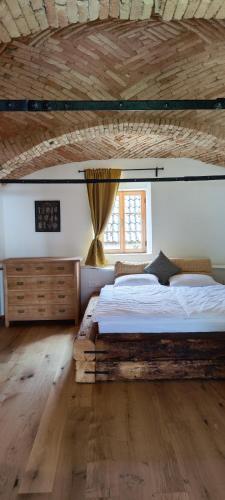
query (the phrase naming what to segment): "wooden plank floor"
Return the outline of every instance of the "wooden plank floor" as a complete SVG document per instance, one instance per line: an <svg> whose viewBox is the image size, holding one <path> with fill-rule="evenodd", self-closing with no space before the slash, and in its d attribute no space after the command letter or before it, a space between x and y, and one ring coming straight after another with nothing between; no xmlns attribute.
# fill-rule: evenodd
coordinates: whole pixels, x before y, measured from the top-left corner
<svg viewBox="0 0 225 500"><path fill-rule="evenodd" d="M74 329L72 324L46 324L0 327L0 500L191 500L225 500L225 381L213 382L141 382L94 384L75 384L72 351Z"/></svg>

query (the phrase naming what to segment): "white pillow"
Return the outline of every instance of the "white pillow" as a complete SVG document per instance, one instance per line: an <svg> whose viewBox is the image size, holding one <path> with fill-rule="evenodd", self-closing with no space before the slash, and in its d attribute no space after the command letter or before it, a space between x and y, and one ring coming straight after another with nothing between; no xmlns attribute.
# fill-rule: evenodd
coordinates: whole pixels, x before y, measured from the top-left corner
<svg viewBox="0 0 225 500"><path fill-rule="evenodd" d="M123 286L132 286L153 285L159 285L158 279L155 275L149 274L129 274L131 275L126 275L116 278L114 285L114 287Z"/></svg>
<svg viewBox="0 0 225 500"><path fill-rule="evenodd" d="M180 287L178 286L187 286L196 287L209 286L216 285L217 283L211 276L204 274L182 273L172 277L169 279L170 286Z"/></svg>

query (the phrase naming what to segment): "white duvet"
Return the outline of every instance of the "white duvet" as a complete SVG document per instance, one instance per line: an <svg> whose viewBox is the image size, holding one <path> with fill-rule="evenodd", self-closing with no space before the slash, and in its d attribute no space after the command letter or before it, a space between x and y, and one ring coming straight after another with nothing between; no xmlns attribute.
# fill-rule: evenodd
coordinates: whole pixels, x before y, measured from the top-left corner
<svg viewBox="0 0 225 500"><path fill-rule="evenodd" d="M148 332L193 331L225 331L225 286L220 284L203 287L167 287L159 285L141 286L133 286L113 287L113 285L108 285L102 288L99 300L94 315L94 321L99 322L100 333L123 332Z"/></svg>

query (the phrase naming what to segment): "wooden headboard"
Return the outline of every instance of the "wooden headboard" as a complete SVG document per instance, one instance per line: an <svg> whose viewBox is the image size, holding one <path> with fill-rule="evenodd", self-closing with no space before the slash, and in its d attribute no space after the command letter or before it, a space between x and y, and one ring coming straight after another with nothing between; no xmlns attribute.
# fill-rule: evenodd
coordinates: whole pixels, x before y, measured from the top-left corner
<svg viewBox="0 0 225 500"><path fill-rule="evenodd" d="M174 258L169 259L179 266L184 273L194 273L207 274L212 275L212 269L211 260L206 258L202 259L190 259ZM130 274L143 274L145 266L149 264L149 262L138 263L132 262L117 261L115 264L115 277Z"/></svg>
<svg viewBox="0 0 225 500"><path fill-rule="evenodd" d="M187 273L193 273L208 274L212 274L212 269L211 260L209 259L182 259L176 258L178 259L171 259L175 264L181 268L182 272Z"/></svg>

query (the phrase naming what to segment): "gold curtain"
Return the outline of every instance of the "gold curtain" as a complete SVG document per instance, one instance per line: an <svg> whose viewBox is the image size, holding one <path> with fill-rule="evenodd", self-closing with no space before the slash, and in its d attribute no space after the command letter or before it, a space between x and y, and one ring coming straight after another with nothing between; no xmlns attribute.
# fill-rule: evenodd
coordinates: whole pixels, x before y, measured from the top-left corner
<svg viewBox="0 0 225 500"><path fill-rule="evenodd" d="M87 184L87 188L92 221L94 232L94 238L89 249L85 264L87 265L102 266L106 265L106 259L105 259L102 241L102 236L112 209L115 198L119 187L119 183L100 183L98 184ZM101 179L114 178L119 179L121 175L121 169L87 169L85 172L85 179Z"/></svg>

